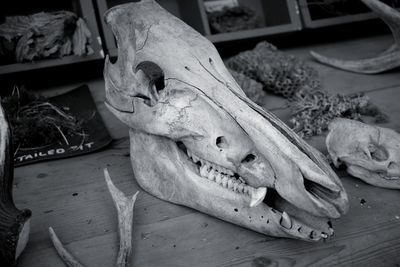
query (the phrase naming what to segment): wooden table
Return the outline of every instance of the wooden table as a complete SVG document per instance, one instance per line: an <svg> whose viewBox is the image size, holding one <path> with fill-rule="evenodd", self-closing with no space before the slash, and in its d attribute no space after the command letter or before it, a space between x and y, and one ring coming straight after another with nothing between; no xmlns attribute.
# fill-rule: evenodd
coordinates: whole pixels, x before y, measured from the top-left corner
<svg viewBox="0 0 400 267"><path fill-rule="evenodd" d="M118 249L117 222L116 212L106 186L102 169L107 166L116 185L128 195L141 190L135 206L134 225L134 266L265 266L269 262L277 262L282 266L400 266L400 191L373 187L339 172L349 196L351 207L347 214L334 222L336 235L327 241L314 243L264 236L187 208L164 202L144 192L134 180L129 158L127 128L110 114L104 106L104 85L102 79L87 82L110 132L115 140L109 148L94 154L16 168L14 193L17 206L21 208L30 208L33 212L30 241L19 262L19 266L64 266L52 246L47 229L52 226L68 249L87 266L114 266ZM375 104L390 116L390 122L384 126L400 131L400 70L378 75L360 75L329 68L313 62L309 63L318 69L327 91L345 93L366 92ZM390 36L379 36L343 42L290 49L290 53L310 59L306 51L313 49L328 55L346 58L355 58L371 56L389 46L391 42ZM265 100L265 105L285 121L290 117L284 99L270 95ZM309 141L325 153L323 136ZM68 85L49 93L59 92L66 89L71 89L76 85Z"/></svg>

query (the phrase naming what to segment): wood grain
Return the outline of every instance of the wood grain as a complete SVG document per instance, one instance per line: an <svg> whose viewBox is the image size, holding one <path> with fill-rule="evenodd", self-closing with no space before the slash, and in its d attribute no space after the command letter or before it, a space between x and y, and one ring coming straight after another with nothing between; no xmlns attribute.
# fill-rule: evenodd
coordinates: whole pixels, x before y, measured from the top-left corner
<svg viewBox="0 0 400 267"><path fill-rule="evenodd" d="M104 119L111 134L117 140L107 149L90 155L16 168L14 193L16 203L19 208L29 207L33 212L30 241L19 262L19 266L63 266L51 244L47 231L48 226L52 226L69 251L87 266L114 266L118 249L117 226L117 215L103 177L102 168L108 168L115 184L128 195L141 191L135 205L133 266L303 266L400 266L400 195L398 191L372 187L339 171L340 176L349 195L351 207L347 215L334 222L336 232L334 237L324 242L314 243L268 237L219 220L193 210L162 201L142 191L133 178L128 152L127 128L104 108L104 83L100 79L88 82L99 110ZM398 71L372 76L353 74L311 63L318 68L326 89L332 92L350 93L363 91L391 117L390 123L383 125L400 131L400 81ZM390 41L388 35L333 44L317 45L311 48L327 55L360 57L366 56L386 47ZM287 121L289 114L282 99L271 97L266 102L282 120ZM317 137L309 141L321 150L325 150L324 137ZM311 47L302 47L288 52L308 58L307 52ZM55 91L59 92L75 86L68 85Z"/></svg>

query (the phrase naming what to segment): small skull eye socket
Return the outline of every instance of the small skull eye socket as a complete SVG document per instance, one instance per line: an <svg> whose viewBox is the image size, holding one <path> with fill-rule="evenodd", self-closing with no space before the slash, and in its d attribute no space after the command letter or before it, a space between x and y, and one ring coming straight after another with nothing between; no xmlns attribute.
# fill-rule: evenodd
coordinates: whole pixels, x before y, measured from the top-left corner
<svg viewBox="0 0 400 267"><path fill-rule="evenodd" d="M384 147L372 144L369 147L370 154L372 159L376 161L386 161L389 157L389 155L387 151Z"/></svg>

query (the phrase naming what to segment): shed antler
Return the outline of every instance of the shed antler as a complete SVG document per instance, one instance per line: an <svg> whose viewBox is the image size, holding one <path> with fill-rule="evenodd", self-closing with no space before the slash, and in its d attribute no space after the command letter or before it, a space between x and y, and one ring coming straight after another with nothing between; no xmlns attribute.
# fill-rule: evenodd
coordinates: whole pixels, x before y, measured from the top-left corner
<svg viewBox="0 0 400 267"><path fill-rule="evenodd" d="M7 119L7 117L1 105L0 106L0 266L16 266L18 258L26 246L29 238L30 226L31 211L27 209L20 210L15 206L13 196L14 163L13 159L14 153L12 145L12 134Z"/></svg>
<svg viewBox="0 0 400 267"><path fill-rule="evenodd" d="M104 169L104 175L110 193L112 197L118 213L120 244L116 267L127 267L131 266L132 239L133 221L133 210L136 199L139 192L137 192L130 198L125 196L113 183L107 169ZM50 236L54 246L56 248L57 252L67 266L72 267L82 267L83 265L78 261L65 249L52 228L50 226L49 230Z"/></svg>
<svg viewBox="0 0 400 267"><path fill-rule="evenodd" d="M395 43L389 48L381 54L376 57L367 59L357 60L349 60L349 61L326 57L313 51L310 52L313 57L318 61L324 64L341 69L358 73L373 74L379 73L400 67L400 12L393 8L377 0L360 0L365 4L379 16L389 27L394 37Z"/></svg>

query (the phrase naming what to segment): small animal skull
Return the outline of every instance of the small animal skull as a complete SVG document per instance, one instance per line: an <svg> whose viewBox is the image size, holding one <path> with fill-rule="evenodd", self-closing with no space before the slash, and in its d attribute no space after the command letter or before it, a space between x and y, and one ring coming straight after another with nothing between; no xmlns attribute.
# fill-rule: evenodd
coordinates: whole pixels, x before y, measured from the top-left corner
<svg viewBox="0 0 400 267"><path fill-rule="evenodd" d="M329 132L326 141L326 146L335 166L337 167L344 163L347 167L347 172L352 175L370 184L381 187L389 188L400 189L400 134L390 129L373 126L356 121L347 119L335 119L329 126Z"/></svg>
<svg viewBox="0 0 400 267"><path fill-rule="evenodd" d="M264 110L248 99L226 68L214 46L205 38L151 0L142 1L111 8L105 15L105 20L111 27L118 43L118 60L113 65L107 57L104 70L106 93L106 104L112 113L130 127L131 159L136 179L142 188L153 195L167 201L187 206L222 219L265 234L314 241L327 237L333 231L329 222L329 218L337 218L348 209L347 196L339 179L317 151L306 143L272 114Z"/></svg>

